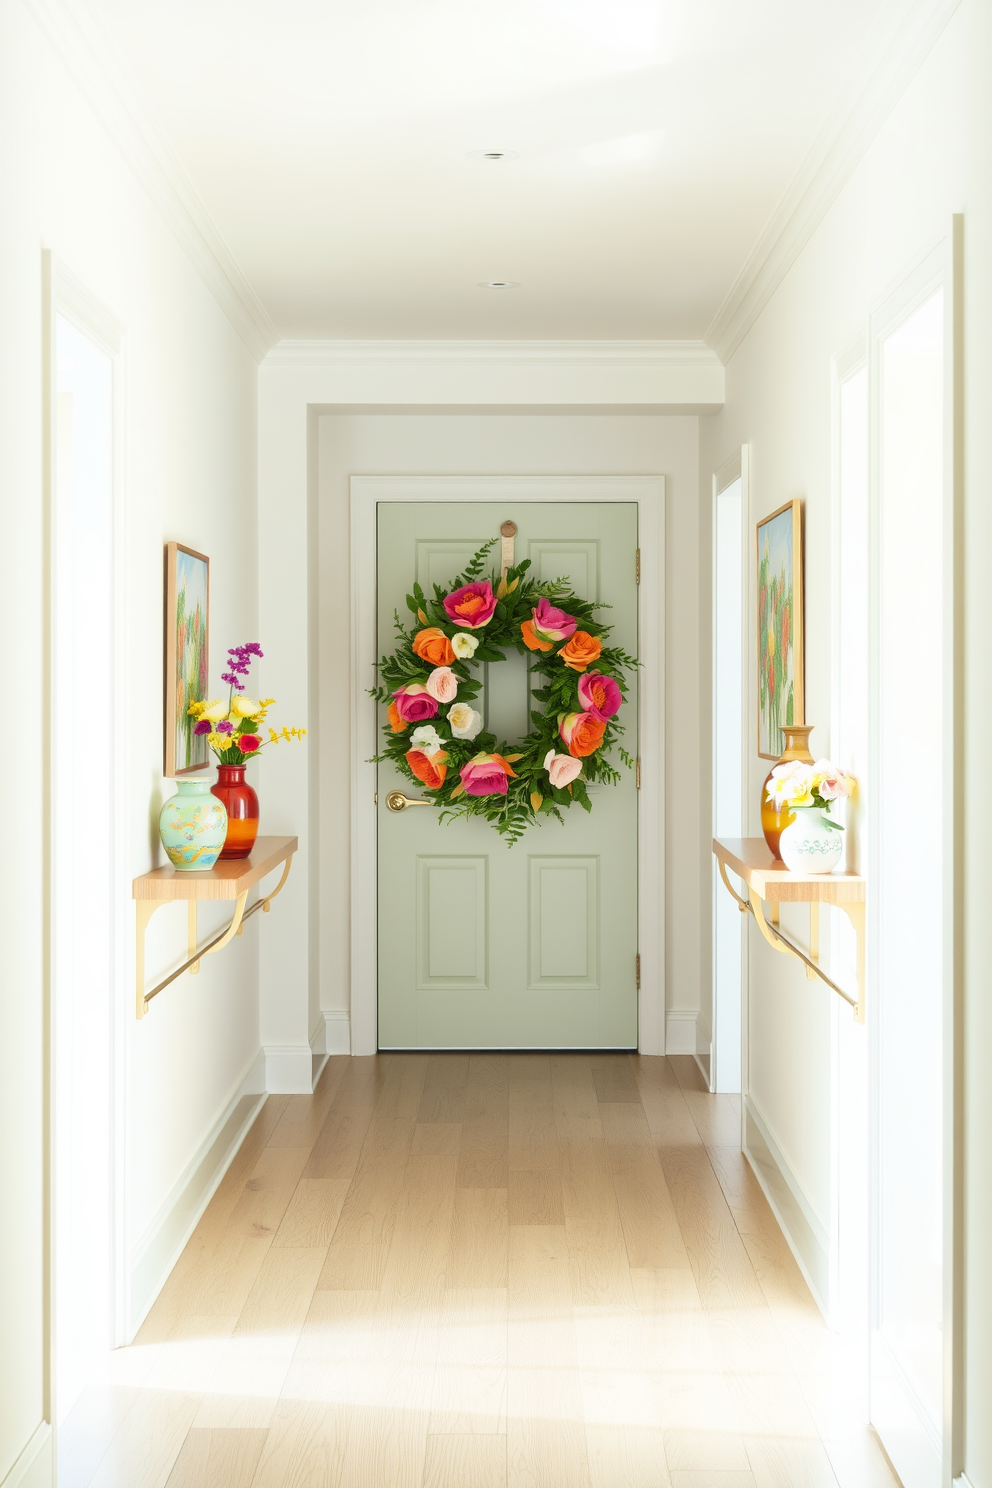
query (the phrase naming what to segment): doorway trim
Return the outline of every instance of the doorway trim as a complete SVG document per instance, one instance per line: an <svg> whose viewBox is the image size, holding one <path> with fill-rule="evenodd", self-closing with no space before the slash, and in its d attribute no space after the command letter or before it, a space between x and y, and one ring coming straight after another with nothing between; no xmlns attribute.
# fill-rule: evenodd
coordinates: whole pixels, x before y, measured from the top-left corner
<svg viewBox="0 0 992 1488"><path fill-rule="evenodd" d="M352 476L350 480L352 629L351 870L351 1047L354 1054L374 1054L377 1049L377 865L376 766L370 761L377 749L375 702L366 693L374 678L376 626L376 510L379 502L491 502L507 496L515 502L635 502L638 507L638 536L641 554L641 580L638 598L638 646L642 668L639 681L638 740L642 783L638 803L638 906L641 983L638 999L638 1046L641 1053L665 1053L665 754L664 750L665 570L665 476L625 476L422 475Z"/></svg>
<svg viewBox="0 0 992 1488"><path fill-rule="evenodd" d="M935 1432L912 1385L879 1328L882 1230L881 1185L883 1153L879 1075L885 1004L878 1005L869 1024L869 1353L871 1424L877 1429L876 1400L887 1385L912 1431L932 1446L942 1484L959 1483L963 1474L965 1377L964 1139L963 884L963 609L963 348L962 344L963 216L955 214L946 233L872 306L867 325L868 409L869 672L868 747L870 779L878 780L882 746L878 682L882 617L881 577L882 423L882 343L938 290L944 294L943 484L937 508L942 530L943 722L943 927L941 994L932 1007L942 1031L942 1238L943 1303L942 1411L939 1432ZM882 953L877 898L868 897L868 982L878 988ZM868 802L867 821L871 873L879 874L880 812L877 790Z"/></svg>
<svg viewBox="0 0 992 1488"><path fill-rule="evenodd" d="M711 718L715 737L718 708L717 642L718 628L718 545L717 540L718 498L738 481L741 488L740 557L741 611L741 704L740 708L741 752L739 761L742 814L740 825L742 836L746 829L748 789L747 763L749 626L747 611L748 584L749 448L745 443L713 472L711 484L711 622L712 632L711 685ZM747 997L749 965L747 916L737 916L740 932L739 1011L740 1027L732 1064L736 1066L736 1078L729 1083L722 1071L728 1063L722 1032L725 1025L720 1013L723 1002L718 976L720 962L717 953L719 907L723 893L714 861L711 894L710 956L711 960L710 1038L708 1048L700 1052L698 1041L696 1058L711 1091L739 1093L746 1090ZM714 743L711 768L711 816L714 836L719 835L717 828L718 786Z"/></svg>
<svg viewBox="0 0 992 1488"><path fill-rule="evenodd" d="M109 773L121 775L116 741L126 736L126 647L121 619L125 612L125 425L126 338L123 324L75 278L54 253L42 251L43 316L43 477L45 534L44 627L46 735L49 740L44 769L45 821L45 986L47 1117L45 1137L47 1345L45 1367L45 1418L55 1428L55 1232L57 1221L55 1185L55 1088L57 963L55 933L58 910L55 868L59 778L55 742L59 709L56 693L59 674L56 657L58 497L56 485L56 321L60 315L110 358L111 370L112 463L110 501L111 543L111 695L107 704ZM110 1026L109 1186L110 1220L108 1351L126 1342L128 1304L127 1227L125 1192L127 1153L127 1028L123 1000L127 967L129 884L126 873L126 817L118 801L110 801Z"/></svg>

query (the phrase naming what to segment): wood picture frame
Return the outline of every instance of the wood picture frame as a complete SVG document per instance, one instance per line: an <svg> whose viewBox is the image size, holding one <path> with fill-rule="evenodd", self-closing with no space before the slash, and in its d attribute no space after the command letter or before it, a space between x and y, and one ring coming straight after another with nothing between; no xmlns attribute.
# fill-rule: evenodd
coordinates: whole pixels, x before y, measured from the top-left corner
<svg viewBox="0 0 992 1488"><path fill-rule="evenodd" d="M788 501L756 524L758 711L758 753L761 758L779 760L784 746L781 733L782 726L805 723L804 660L803 530L801 498Z"/></svg>
<svg viewBox="0 0 992 1488"><path fill-rule="evenodd" d="M207 697L209 680L209 557L178 542L168 542L165 549L164 775L174 777L202 770L210 764L210 752L205 739L193 733L194 724L188 713L189 702Z"/></svg>

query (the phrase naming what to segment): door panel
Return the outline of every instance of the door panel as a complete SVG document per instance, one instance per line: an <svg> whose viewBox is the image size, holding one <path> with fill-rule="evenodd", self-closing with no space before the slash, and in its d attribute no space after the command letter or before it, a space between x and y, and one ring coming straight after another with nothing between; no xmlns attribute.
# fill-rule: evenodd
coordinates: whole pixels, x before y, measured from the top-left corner
<svg viewBox="0 0 992 1488"><path fill-rule="evenodd" d="M417 858L417 880L418 990L444 990L486 991L488 970L487 915L488 910L487 863L484 857L422 857Z"/></svg>
<svg viewBox="0 0 992 1488"><path fill-rule="evenodd" d="M572 807L564 824L542 820L512 850L481 821L438 822L435 808L390 813L383 802L391 788L426 799L387 762L378 767L379 1046L383 1048L635 1048L637 1041L637 807L634 775L615 760L623 778L617 788L599 787L592 815ZM413 579L447 588L475 551L509 518L518 524L515 558L529 557L538 578L568 577L578 595L608 602L615 643L636 654L638 606L633 564L637 541L636 503L384 503L378 506L378 656L394 647L393 613L407 614L404 601ZM511 742L529 730L530 690L528 658L510 651L505 662L485 666L479 707L488 727ZM636 678L623 712L628 752L637 754Z"/></svg>

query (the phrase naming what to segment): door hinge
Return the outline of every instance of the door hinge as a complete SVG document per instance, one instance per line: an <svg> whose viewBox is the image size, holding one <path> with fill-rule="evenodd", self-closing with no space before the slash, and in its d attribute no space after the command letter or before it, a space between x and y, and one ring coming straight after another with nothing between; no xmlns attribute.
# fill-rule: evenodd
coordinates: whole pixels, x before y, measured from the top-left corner
<svg viewBox="0 0 992 1488"><path fill-rule="evenodd" d="M641 580L641 565L640 548L638 547L635 553L635 583L639 585Z"/></svg>
<svg viewBox="0 0 992 1488"><path fill-rule="evenodd" d="M641 986L641 960L640 953L637 953L635 959L635 966L636 988L639 990Z"/></svg>
<svg viewBox="0 0 992 1488"><path fill-rule="evenodd" d="M641 758L637 756L635 764L635 771L636 789L641 790Z"/></svg>

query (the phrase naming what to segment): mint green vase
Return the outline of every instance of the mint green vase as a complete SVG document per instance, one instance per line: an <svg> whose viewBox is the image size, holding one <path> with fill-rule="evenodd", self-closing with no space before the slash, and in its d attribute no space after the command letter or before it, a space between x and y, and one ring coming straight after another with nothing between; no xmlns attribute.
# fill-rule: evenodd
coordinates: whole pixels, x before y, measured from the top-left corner
<svg viewBox="0 0 992 1488"><path fill-rule="evenodd" d="M204 871L214 867L224 845L227 831L227 813L223 803L211 794L211 782L205 778L177 779L177 794L165 802L160 815L160 836L170 862L177 871Z"/></svg>

